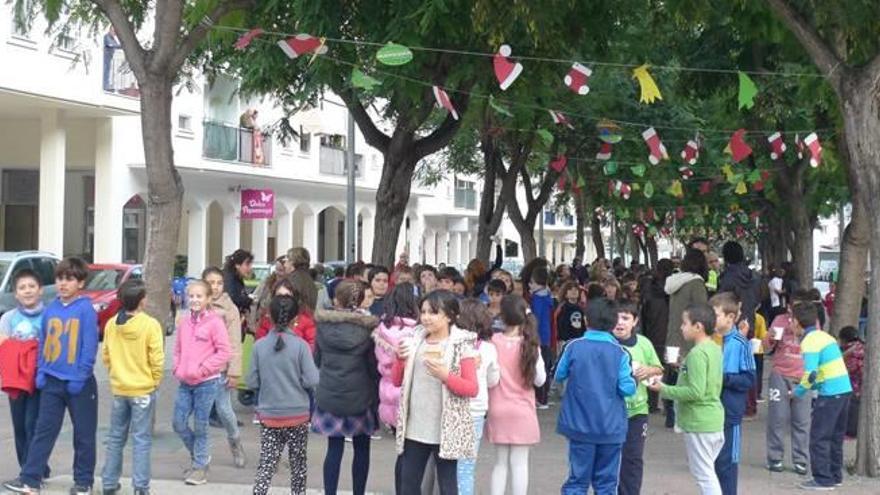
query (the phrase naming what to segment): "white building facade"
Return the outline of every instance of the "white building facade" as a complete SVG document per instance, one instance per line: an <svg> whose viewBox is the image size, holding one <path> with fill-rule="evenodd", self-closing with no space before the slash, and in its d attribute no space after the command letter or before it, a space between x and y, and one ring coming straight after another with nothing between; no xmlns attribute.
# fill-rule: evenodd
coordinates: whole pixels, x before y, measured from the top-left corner
<svg viewBox="0 0 880 495"><path fill-rule="evenodd" d="M108 75L104 74L104 52L101 39L66 39L60 44L42 36L44 26L35 25L28 34L14 27L11 6L0 6L0 59L9 70L0 71L0 251L39 249L62 255L84 255L97 263L142 262L145 244L147 183L141 137L138 90L119 50L111 51ZM235 81L220 79L212 85L201 83L194 92L183 88L176 95L172 109L175 159L185 190L178 254L187 258L188 274L197 275L204 266L221 264L224 256L241 247L253 252L257 262L267 262L294 246L305 246L317 262L344 260L346 196L345 136L348 113L331 94L319 107L293 116L291 122L302 138L284 143L267 134L262 142L262 160L254 146L255 130L241 127L240 117L248 109L258 109L257 125L268 128L282 117L271 101L248 101L238 96ZM414 185L398 241L398 252L407 252L413 262L464 266L476 253L476 218L481 190L479 179L449 175L434 187ZM382 168L382 156L356 132L356 170L357 258L370 259L375 215L375 194ZM574 221L561 218L545 218L545 255L555 263L570 262L574 248ZM274 216L269 219L242 219L241 191L250 188L274 193ZM499 232L508 242L507 256L520 257L518 234L506 218Z"/></svg>

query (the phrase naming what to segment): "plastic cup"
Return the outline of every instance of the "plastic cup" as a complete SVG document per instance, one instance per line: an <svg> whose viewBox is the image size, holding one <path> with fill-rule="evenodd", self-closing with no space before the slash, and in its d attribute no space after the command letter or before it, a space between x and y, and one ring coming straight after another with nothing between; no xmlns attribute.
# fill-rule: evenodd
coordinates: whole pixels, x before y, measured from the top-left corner
<svg viewBox="0 0 880 495"><path fill-rule="evenodd" d="M773 340L777 341L782 340L785 328L780 326L777 326L772 328L773 334Z"/></svg>
<svg viewBox="0 0 880 495"><path fill-rule="evenodd" d="M667 346L665 354L666 362L669 363L678 363L680 348L676 346Z"/></svg>
<svg viewBox="0 0 880 495"><path fill-rule="evenodd" d="M753 354L758 354L761 349L762 342L761 339L754 338L750 340L751 348Z"/></svg>

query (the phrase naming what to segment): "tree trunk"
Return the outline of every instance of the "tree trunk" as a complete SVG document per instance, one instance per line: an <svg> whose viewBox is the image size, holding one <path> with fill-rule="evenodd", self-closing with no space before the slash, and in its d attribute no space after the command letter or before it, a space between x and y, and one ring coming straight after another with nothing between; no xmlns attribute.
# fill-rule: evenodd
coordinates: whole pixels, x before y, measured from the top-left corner
<svg viewBox="0 0 880 495"><path fill-rule="evenodd" d="M658 248L655 236L647 235L646 238L646 247L652 268L657 266L658 259Z"/></svg>
<svg viewBox="0 0 880 495"><path fill-rule="evenodd" d="M631 261L631 263L640 263L641 250L639 241L636 235L630 230L628 236L628 244Z"/></svg>
<svg viewBox="0 0 880 495"><path fill-rule="evenodd" d="M865 212L865 208L858 198L852 195L852 218L845 231L841 243L840 261L833 313L831 323L831 328L835 335L845 326L858 326L861 303L865 289L865 271L867 267L868 249L868 220Z"/></svg>
<svg viewBox="0 0 880 495"><path fill-rule="evenodd" d="M149 226L146 239L144 278L147 291L147 312L161 322L167 323L169 315L170 284L180 229L182 212L183 184L174 164L171 130L172 83L170 78L155 77L139 81L141 93L141 120L148 190L148 214Z"/></svg>
<svg viewBox="0 0 880 495"><path fill-rule="evenodd" d="M596 253L596 258L605 258L605 250L603 237L601 229L601 222L598 216L591 210L587 212L591 217L591 234Z"/></svg>
<svg viewBox="0 0 880 495"><path fill-rule="evenodd" d="M586 193L582 192L573 196L573 201L575 206L576 228L576 243L575 258L579 258L582 262L584 261L583 257L585 252L585 228L586 220L585 218L584 195Z"/></svg>
<svg viewBox="0 0 880 495"><path fill-rule="evenodd" d="M803 196L795 193L790 199L791 217L790 230L794 240L791 247L792 263L796 278L804 287L811 287L814 276L813 265L813 225L806 210Z"/></svg>
<svg viewBox="0 0 880 495"><path fill-rule="evenodd" d="M525 224L520 227L515 224L515 226L520 236L521 241L520 248L521 246L524 263L526 263L538 257L537 244L534 233L536 220L533 218L530 223L528 218L525 219Z"/></svg>
<svg viewBox="0 0 880 495"><path fill-rule="evenodd" d="M502 172L504 166L497 146L491 137L485 135L481 141L481 150L483 154L485 167L484 184L480 202L480 209L478 215L477 248L477 258L483 261L488 266L492 265L490 260L492 243L491 237L499 230L506 204L506 197L503 193L506 187L511 187L507 176L497 172ZM500 174L503 177L502 192L499 196L497 203L495 198L496 180ZM515 175L511 186L515 188Z"/></svg>
<svg viewBox="0 0 880 495"><path fill-rule="evenodd" d="M384 161L381 179L376 194L376 209L373 246L371 263L383 266L393 266L400 230L405 214L410 195L415 165L415 160L411 160L405 155L400 155L393 153L386 153Z"/></svg>

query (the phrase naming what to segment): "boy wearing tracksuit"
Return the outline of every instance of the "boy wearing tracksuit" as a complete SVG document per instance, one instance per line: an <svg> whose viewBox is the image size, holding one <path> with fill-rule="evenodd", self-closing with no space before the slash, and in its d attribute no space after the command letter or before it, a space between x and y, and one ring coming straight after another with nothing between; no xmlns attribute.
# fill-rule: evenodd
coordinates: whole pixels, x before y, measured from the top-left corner
<svg viewBox="0 0 880 495"><path fill-rule="evenodd" d="M816 307L811 303L796 303L792 310L795 333L802 337L801 350L804 360L804 375L795 390L795 395L802 396L812 389L817 395L813 403L810 433L810 462L813 479L800 484L802 489L828 491L842 484L843 444L847 423L847 410L852 391L851 382L837 341L833 337L815 326L818 319Z"/></svg>
<svg viewBox="0 0 880 495"><path fill-rule="evenodd" d="M716 314L716 331L722 336L723 368L723 380L721 398L725 413L724 422L724 444L715 462L715 470L724 495L737 495L738 465L740 460L741 424L746 409L748 392L753 388L756 377L756 368L750 344L735 325L740 313L740 301L733 292L721 292L712 297L709 302Z"/></svg>
<svg viewBox="0 0 880 495"><path fill-rule="evenodd" d="M554 348L556 339L554 335L552 322L554 301L553 296L548 287L549 274L546 268L538 268L533 273L529 282L530 298L530 308L537 322L541 356L545 365L545 370L548 376L552 371L555 360ZM547 409L549 405L549 393L551 381L547 380L542 386L536 388L536 400L538 409Z"/></svg>
<svg viewBox="0 0 880 495"><path fill-rule="evenodd" d="M608 300L595 300L587 310L588 330L582 338L571 341L558 362L555 377L558 382L569 381L565 389L556 431L568 439L570 473L561 490L563 495L585 494L591 487L597 495L616 495L618 488L622 446L626 439L628 428L626 398L636 394L636 385L632 372L630 356L611 333L617 322L617 314Z"/></svg>
<svg viewBox="0 0 880 495"><path fill-rule="evenodd" d="M58 296L46 309L40 333L36 385L41 390L40 409L33 439L29 448L26 461L18 479L4 483L5 488L16 493L38 493L48 460L61 429L65 413L69 411L73 426L74 452L73 478L75 486L70 490L71 495L83 495L91 493L96 462L97 388L93 370L98 348L97 315L89 299L80 294L88 273L88 266L81 258L70 257L61 261L54 272Z"/></svg>

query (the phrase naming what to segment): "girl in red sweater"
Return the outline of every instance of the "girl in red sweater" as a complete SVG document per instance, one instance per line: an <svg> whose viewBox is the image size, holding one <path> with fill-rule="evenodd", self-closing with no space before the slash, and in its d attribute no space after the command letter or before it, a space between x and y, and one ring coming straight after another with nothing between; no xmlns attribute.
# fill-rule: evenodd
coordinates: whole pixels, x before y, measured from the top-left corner
<svg viewBox="0 0 880 495"><path fill-rule="evenodd" d="M273 289L273 296L279 296L283 295L292 296L298 299L300 310L297 316L289 323L289 327L293 333L303 339L308 345L310 350L314 355L315 345L316 328L314 319L307 305L302 303L297 292L288 278L283 278L277 283ZM268 314L262 315L254 339L259 340L267 335L273 327L271 320Z"/></svg>

